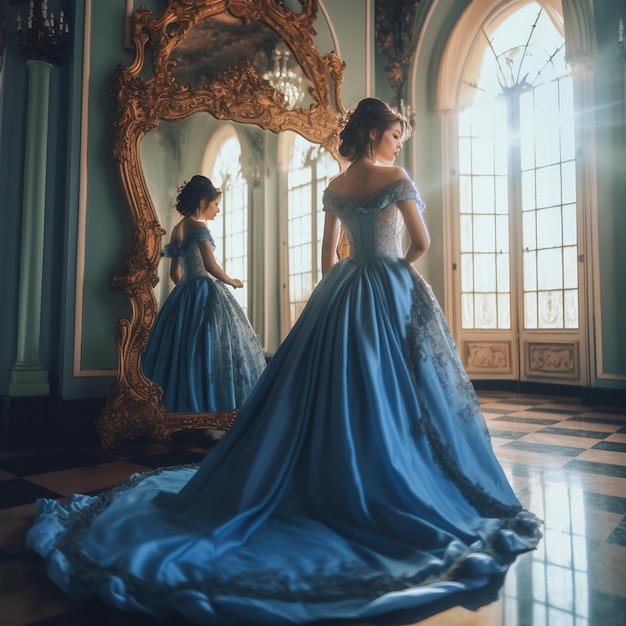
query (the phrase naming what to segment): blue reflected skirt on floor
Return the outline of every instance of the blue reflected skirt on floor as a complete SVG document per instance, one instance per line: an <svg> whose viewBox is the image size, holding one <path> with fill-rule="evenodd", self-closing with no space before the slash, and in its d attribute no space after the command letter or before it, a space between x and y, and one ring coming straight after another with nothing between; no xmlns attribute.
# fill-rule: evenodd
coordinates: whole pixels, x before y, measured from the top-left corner
<svg viewBox="0 0 626 626"><path fill-rule="evenodd" d="M297 324L270 362L243 407L232 429L197 467L167 468L136 476L123 485L95 497L74 495L63 504L40 499L27 544L45 558L49 575L66 593L79 600L96 594L114 607L162 616L181 614L198 624L290 624L343 619L385 623L409 621L483 591L495 593L508 567L518 554L535 548L541 536L538 519L522 508L494 454L482 414L441 311L427 283L400 259L383 258L365 267L346 259L333 267L313 293Z"/></svg>

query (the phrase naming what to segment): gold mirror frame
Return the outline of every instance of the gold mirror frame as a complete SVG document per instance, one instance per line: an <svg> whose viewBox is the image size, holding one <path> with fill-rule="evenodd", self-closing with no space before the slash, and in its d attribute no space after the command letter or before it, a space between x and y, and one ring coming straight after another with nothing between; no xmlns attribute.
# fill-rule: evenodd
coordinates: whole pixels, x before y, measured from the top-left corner
<svg viewBox="0 0 626 626"><path fill-rule="evenodd" d="M340 100L344 64L334 52L321 56L313 42L317 5L316 0L300 0L302 11L295 14L277 0L169 0L162 15L156 18L143 6L135 12L131 25L131 37L135 51L134 63L120 69L113 87L120 113L113 152L133 223L131 249L122 272L113 278L113 290L127 294L131 309L130 319L119 319L117 346L118 372L96 426L102 446L109 449L125 439L143 435L166 442L174 432L190 429L229 429L236 416L236 410L209 414L166 413L162 403L162 389L142 374L141 357L157 314L157 301L153 290L158 281L158 269L165 232L159 221L145 181L140 160L141 139L162 120L178 120L197 112L210 112L216 119L252 124L276 133L288 130L295 131L311 141L322 145L336 155L337 132L340 116L345 113ZM242 59L217 76L207 85L192 87L178 84L171 70L177 62L169 57L191 29L203 19L225 12L242 19L244 26L256 20L265 23L286 43L310 83L309 92L313 103L307 108L289 109L284 97L256 72L249 60ZM152 75L146 78L146 55L151 59Z"/></svg>

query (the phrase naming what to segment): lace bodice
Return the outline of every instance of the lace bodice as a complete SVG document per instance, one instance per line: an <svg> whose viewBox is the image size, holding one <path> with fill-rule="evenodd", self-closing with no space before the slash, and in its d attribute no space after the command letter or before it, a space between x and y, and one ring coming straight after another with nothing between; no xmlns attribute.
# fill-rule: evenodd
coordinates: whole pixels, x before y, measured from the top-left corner
<svg viewBox="0 0 626 626"><path fill-rule="evenodd" d="M338 216L346 232L350 246L350 257L353 261L364 263L382 256L398 258L402 256L402 238L404 231L404 222L396 203L411 198L417 202L419 210L423 212L424 204L413 182L408 179L401 179L382 188L367 198L361 199L347 199L326 188L323 197L324 210L329 211Z"/></svg>
<svg viewBox="0 0 626 626"><path fill-rule="evenodd" d="M164 247L164 256L169 258L178 257L181 264L182 270L183 281L208 276L200 250L197 244L201 241L209 241L215 250L215 244L209 229L199 227L190 232L181 244L177 245L169 243Z"/></svg>

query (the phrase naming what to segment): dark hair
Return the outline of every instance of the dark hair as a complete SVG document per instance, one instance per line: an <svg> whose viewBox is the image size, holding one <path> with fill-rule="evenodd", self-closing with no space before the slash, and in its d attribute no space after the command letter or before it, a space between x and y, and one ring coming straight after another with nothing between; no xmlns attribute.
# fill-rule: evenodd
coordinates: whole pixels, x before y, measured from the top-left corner
<svg viewBox="0 0 626 626"><path fill-rule="evenodd" d="M211 181L207 177L200 175L195 175L187 182L185 182L178 188L175 206L176 210L181 214L185 216L194 213L198 207L201 201L205 199L210 202L222 194L221 190L215 187Z"/></svg>
<svg viewBox="0 0 626 626"><path fill-rule="evenodd" d="M372 130L383 132L396 122L401 122L404 141L411 135L411 127L408 119L400 113L378 98L365 98L359 102L355 109L347 114L347 120L343 129L340 133L339 155L351 161L366 153L371 143L370 134Z"/></svg>

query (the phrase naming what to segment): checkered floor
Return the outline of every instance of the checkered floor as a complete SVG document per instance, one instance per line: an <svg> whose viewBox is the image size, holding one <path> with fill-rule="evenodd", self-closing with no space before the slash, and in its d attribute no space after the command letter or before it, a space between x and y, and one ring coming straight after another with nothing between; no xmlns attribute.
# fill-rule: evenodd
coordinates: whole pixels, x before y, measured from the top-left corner
<svg viewBox="0 0 626 626"><path fill-rule="evenodd" d="M475 611L454 607L420 622L420 626L480 625L527 626L622 626L626 621L626 408L590 407L569 399L499 393L478 394L491 432L495 451L523 504L544 520L544 538L536 551L521 556L510 569L497 600ZM31 521L34 501L40 497L61 498L75 492L94 493L124 481L133 473L165 466L197 462L216 444L209 439L192 441L190 437L182 437L170 445L141 441L127 442L111 454L98 448L68 449L30 449L0 453L0 625L5 626L167 626L187 624L183 619L165 621L114 611L96 601L78 606L63 595L44 575L41 560L24 548L24 537Z"/></svg>

